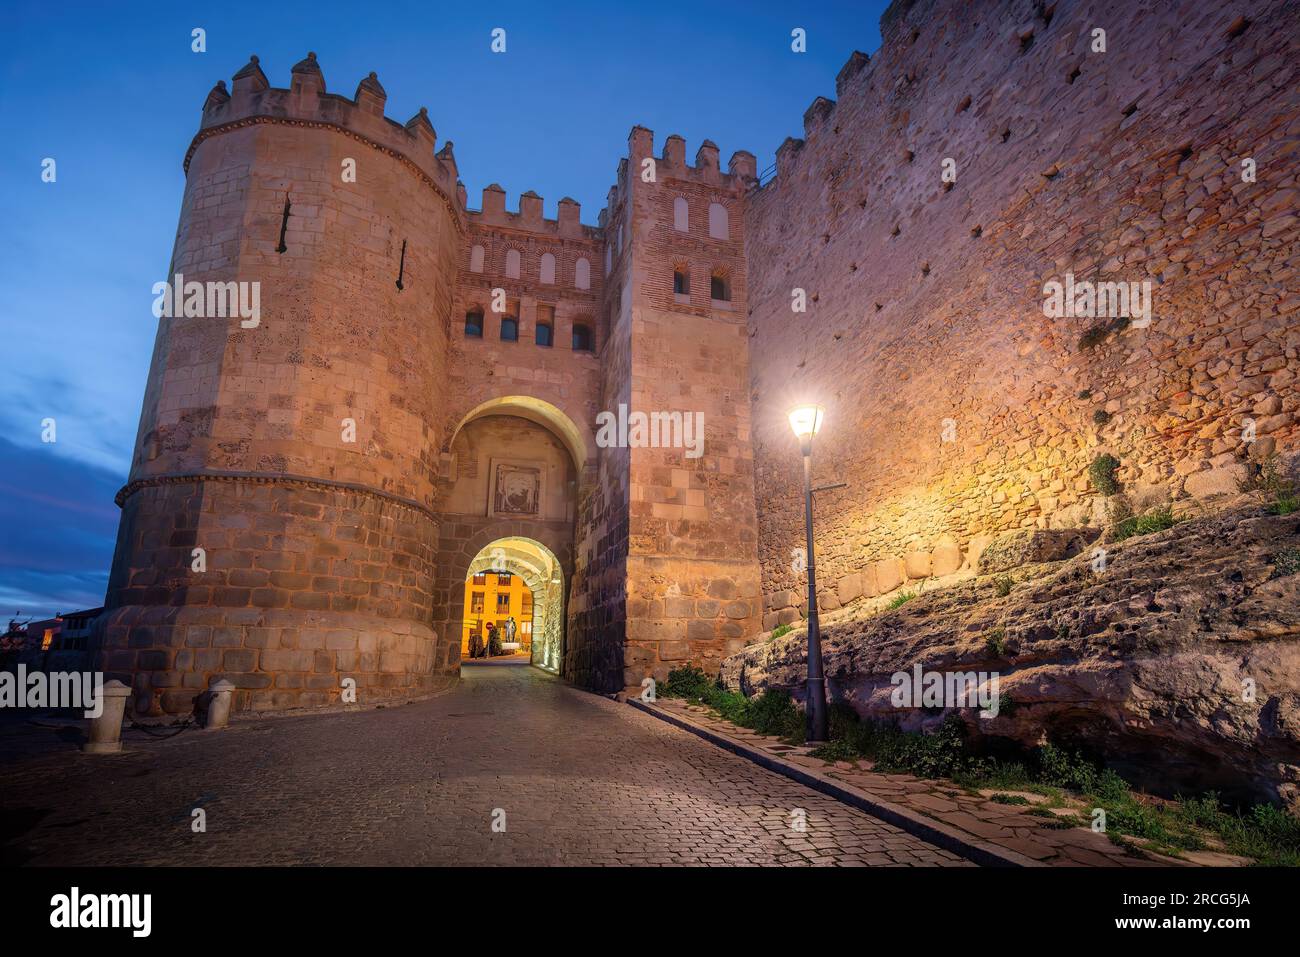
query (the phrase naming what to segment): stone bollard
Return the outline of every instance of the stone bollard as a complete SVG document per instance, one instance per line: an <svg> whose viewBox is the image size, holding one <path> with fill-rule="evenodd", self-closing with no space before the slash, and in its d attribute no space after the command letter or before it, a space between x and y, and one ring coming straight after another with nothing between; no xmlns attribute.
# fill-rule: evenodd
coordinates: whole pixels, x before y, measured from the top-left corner
<svg viewBox="0 0 1300 957"><path fill-rule="evenodd" d="M233 693L235 685L227 679L221 679L209 684L209 698L204 726L208 730L216 730L226 728L229 722Z"/></svg>
<svg viewBox="0 0 1300 957"><path fill-rule="evenodd" d="M115 753L121 750L120 738L125 707L127 699L132 693L130 688L118 680L110 680L102 686L100 693L102 708L100 715L90 720L89 739L83 746L83 750L88 753Z"/></svg>

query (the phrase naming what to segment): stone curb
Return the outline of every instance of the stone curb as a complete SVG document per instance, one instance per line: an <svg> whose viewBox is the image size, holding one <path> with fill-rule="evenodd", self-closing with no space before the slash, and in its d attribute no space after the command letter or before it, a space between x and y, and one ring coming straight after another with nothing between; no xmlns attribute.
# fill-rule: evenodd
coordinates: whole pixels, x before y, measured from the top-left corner
<svg viewBox="0 0 1300 957"><path fill-rule="evenodd" d="M721 748L871 815L981 866L998 867L1047 867L1043 863L998 845L975 838L957 829L900 806L849 788L819 772L797 766L715 732L682 716L670 713L638 698L629 697L627 703L635 708L700 737Z"/></svg>

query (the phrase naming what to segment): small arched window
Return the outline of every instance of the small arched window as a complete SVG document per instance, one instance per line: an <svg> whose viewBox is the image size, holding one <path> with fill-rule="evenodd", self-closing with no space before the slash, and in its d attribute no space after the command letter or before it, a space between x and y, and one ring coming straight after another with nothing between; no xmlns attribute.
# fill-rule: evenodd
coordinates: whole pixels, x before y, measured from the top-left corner
<svg viewBox="0 0 1300 957"><path fill-rule="evenodd" d="M513 248L507 251L506 260L506 277L511 278L518 279L520 275L521 257L519 250Z"/></svg>
<svg viewBox="0 0 1300 957"><path fill-rule="evenodd" d="M506 317L502 319L500 337L502 341L518 341L518 321L512 317Z"/></svg>
<svg viewBox="0 0 1300 957"><path fill-rule="evenodd" d="M554 255L548 252L541 257L540 264L540 282L544 284L554 284L555 280L555 274L556 260Z"/></svg>
<svg viewBox="0 0 1300 957"><path fill-rule="evenodd" d="M681 196L674 199L673 208L674 230L688 233L689 227L689 208L687 200Z"/></svg>
<svg viewBox="0 0 1300 957"><path fill-rule="evenodd" d="M481 309L475 309L467 312L465 319L465 333L466 337L482 338L483 334L483 313Z"/></svg>
<svg viewBox="0 0 1300 957"><path fill-rule="evenodd" d="M590 262L584 257L577 260L575 267L575 285L577 289L586 290L590 288Z"/></svg>
<svg viewBox="0 0 1300 957"><path fill-rule="evenodd" d="M711 238L724 240L729 238L729 227L728 214L725 207L717 203L712 203L709 207L708 217L709 233Z"/></svg>
<svg viewBox="0 0 1300 957"><path fill-rule="evenodd" d="M539 323L536 328L536 332L535 341L538 346L549 347L553 346L553 327L547 323Z"/></svg>
<svg viewBox="0 0 1300 957"><path fill-rule="evenodd" d="M593 341L591 331L588 326L580 324L575 324L572 329L572 349L575 351L585 351L589 352L593 350Z"/></svg>
<svg viewBox="0 0 1300 957"><path fill-rule="evenodd" d="M731 289L729 279L726 275L716 272L711 276L710 293L711 299L715 301L729 302L731 299Z"/></svg>
<svg viewBox="0 0 1300 957"><path fill-rule="evenodd" d="M689 270L684 266L679 266L675 267L673 278L673 291L675 296L689 298L690 285Z"/></svg>
<svg viewBox="0 0 1300 957"><path fill-rule="evenodd" d="M484 268L485 250L482 245L476 245L471 248L470 265L470 271L474 273L482 273Z"/></svg>

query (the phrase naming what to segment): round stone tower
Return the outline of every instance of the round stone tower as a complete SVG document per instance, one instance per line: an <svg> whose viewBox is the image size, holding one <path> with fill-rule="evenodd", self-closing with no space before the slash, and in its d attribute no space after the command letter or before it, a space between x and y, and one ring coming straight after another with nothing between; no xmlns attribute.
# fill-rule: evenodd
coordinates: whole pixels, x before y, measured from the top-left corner
<svg viewBox="0 0 1300 957"><path fill-rule="evenodd" d="M360 702L428 690L454 672L455 636L431 630L437 526L433 505L453 289L465 207L450 143L435 155L435 133L423 109L404 125L384 117L385 92L372 72L351 99L327 92L314 53L293 68L291 89L271 89L255 57L236 75L230 92L219 82L205 102L202 123L185 159L187 180L172 261L159 301L160 321L130 477L117 499L123 511L97 647L104 672L133 681L137 714L186 713L214 677L236 684L236 708L258 710L327 704L353 685Z"/></svg>

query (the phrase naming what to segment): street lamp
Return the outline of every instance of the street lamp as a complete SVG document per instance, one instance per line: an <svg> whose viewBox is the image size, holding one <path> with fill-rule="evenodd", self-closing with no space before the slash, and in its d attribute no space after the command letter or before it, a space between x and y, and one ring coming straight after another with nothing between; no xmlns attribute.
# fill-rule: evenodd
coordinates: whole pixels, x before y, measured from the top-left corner
<svg viewBox="0 0 1300 957"><path fill-rule="evenodd" d="M800 444L804 468L805 512L808 592L808 637L807 666L806 735L809 742L821 743L828 740L828 720L820 637L815 575L811 473L811 459L812 441L823 421L823 409L816 405L802 405L790 411L789 422Z"/></svg>

